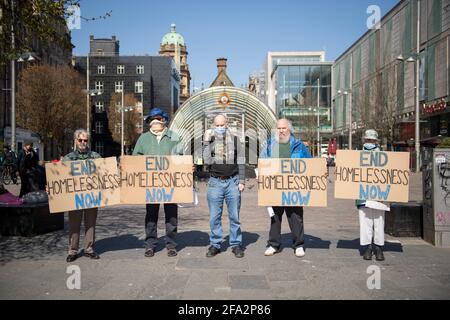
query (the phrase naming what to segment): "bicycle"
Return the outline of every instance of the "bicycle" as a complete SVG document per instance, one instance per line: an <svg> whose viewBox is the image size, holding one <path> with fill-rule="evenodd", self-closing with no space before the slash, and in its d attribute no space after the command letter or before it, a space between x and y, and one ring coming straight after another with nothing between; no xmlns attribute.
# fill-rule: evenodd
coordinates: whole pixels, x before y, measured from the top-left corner
<svg viewBox="0 0 450 320"><path fill-rule="evenodd" d="M18 184L17 178L15 175L14 165L2 165L1 168L1 173L0 178L2 182L5 185L9 185L12 181L14 184Z"/></svg>

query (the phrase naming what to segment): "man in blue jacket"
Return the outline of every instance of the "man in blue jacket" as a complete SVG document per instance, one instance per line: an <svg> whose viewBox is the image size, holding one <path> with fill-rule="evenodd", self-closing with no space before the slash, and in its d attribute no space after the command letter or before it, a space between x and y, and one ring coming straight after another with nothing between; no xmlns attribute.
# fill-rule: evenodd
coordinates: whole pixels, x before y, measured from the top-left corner
<svg viewBox="0 0 450 320"><path fill-rule="evenodd" d="M266 256L271 256L280 251L281 243L281 226L283 213L286 212L288 221L293 237L293 248L297 257L303 257L305 254L303 247L304 241L303 207L272 207L274 215L271 218L271 225L269 235L269 239L265 253ZM274 137L270 138L262 149L260 156L262 158L311 158L310 152L301 140L296 139L292 134L293 129L290 121L286 119L281 119L277 121L276 133Z"/></svg>

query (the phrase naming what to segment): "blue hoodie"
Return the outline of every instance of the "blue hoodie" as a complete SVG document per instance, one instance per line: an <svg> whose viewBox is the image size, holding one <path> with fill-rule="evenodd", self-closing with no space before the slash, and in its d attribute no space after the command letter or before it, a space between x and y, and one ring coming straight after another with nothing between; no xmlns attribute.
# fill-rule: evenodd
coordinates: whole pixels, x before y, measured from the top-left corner
<svg viewBox="0 0 450 320"><path fill-rule="evenodd" d="M312 158L310 153L308 149L303 143L302 141L297 139L291 134L289 139L291 155L291 158ZM260 153L260 158L271 158L273 153L273 146L277 144L277 143L274 137L271 137L262 148L262 149Z"/></svg>

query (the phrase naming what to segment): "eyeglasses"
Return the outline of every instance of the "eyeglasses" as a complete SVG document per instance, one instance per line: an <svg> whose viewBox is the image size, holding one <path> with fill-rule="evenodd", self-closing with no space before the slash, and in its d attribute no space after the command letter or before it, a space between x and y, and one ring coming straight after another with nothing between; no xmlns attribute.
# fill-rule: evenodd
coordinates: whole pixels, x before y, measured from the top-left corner
<svg viewBox="0 0 450 320"><path fill-rule="evenodd" d="M163 117L161 116L155 116L151 118L150 121L155 120L157 120L163 122L165 121Z"/></svg>
<svg viewBox="0 0 450 320"><path fill-rule="evenodd" d="M83 142L87 143L88 141L88 139L77 139L77 141L81 143L82 142Z"/></svg>

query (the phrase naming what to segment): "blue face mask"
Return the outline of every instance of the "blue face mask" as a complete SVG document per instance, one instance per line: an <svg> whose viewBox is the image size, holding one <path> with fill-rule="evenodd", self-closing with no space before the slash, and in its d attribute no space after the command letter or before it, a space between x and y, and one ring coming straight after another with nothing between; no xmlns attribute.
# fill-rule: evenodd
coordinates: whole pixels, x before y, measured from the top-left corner
<svg viewBox="0 0 450 320"><path fill-rule="evenodd" d="M364 143L363 147L365 151L366 150L370 150L369 151L377 148L378 146L377 144L371 143Z"/></svg>
<svg viewBox="0 0 450 320"><path fill-rule="evenodd" d="M226 130L226 128L220 127L218 128L216 128L214 129L216 134L220 135L221 136L225 134Z"/></svg>

